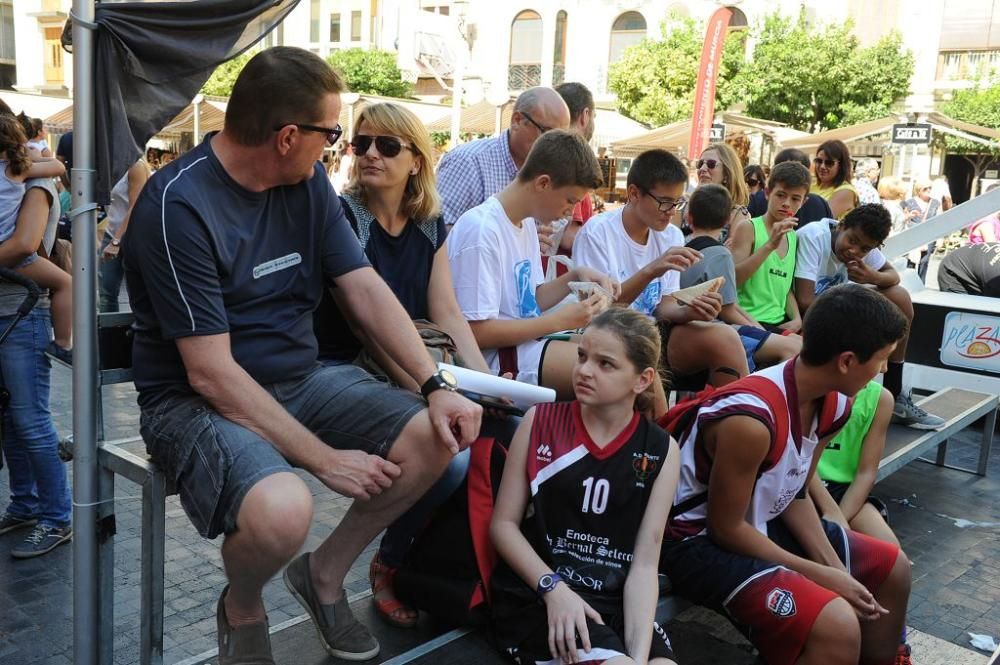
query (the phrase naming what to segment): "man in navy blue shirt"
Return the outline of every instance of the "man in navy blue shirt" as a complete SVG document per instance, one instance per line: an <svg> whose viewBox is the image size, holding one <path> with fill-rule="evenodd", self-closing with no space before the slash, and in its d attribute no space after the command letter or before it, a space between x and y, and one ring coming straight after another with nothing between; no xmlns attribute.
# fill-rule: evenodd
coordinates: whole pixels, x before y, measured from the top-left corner
<svg viewBox="0 0 1000 665"><path fill-rule="evenodd" d="M288 563L284 581L316 622L326 650L334 656L364 661L377 655L380 645L352 615L343 591L344 576L365 546L428 489L455 453L477 437L482 409L454 392L453 378L438 371L404 309L368 263L318 160L325 145L338 141L341 79L320 57L298 48L278 47L261 52L248 63L234 86L223 130L154 175L137 202L121 247L136 324L133 359L142 417L141 431L153 460L177 481L182 506L202 536L225 535L222 553L229 584L220 597L218 612L220 665L272 663L261 590L264 584L294 557L305 540L312 518L312 496L292 467L307 470L332 490L358 499L330 537L315 550ZM386 386L352 364L319 365L311 318L325 288L335 289L364 334L384 349L421 387L423 396Z"/></svg>

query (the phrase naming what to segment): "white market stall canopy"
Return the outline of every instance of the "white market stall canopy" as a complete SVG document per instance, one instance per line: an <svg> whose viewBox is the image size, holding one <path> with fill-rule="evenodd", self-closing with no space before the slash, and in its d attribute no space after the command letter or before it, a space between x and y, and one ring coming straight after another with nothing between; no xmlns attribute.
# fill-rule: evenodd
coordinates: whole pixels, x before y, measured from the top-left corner
<svg viewBox="0 0 1000 665"><path fill-rule="evenodd" d="M460 132L485 135L496 135L510 126L515 100L509 100L499 107L484 100L461 109ZM642 132L646 129L644 125L623 115L612 109L595 108L595 132L592 143L599 146L609 145L622 137ZM451 112L449 107L447 112L428 124L428 130L432 132L449 132L451 127ZM497 116L498 107L500 111L499 124Z"/></svg>
<svg viewBox="0 0 1000 665"><path fill-rule="evenodd" d="M896 116L888 116L875 120L782 141L781 146L787 148L796 148L808 152L815 150L819 145L828 140L839 140L847 144L874 136L890 132L893 124L901 124ZM958 120L933 111L918 121L929 123L934 130L995 148L1000 146L1000 130L989 128Z"/></svg>
<svg viewBox="0 0 1000 665"><path fill-rule="evenodd" d="M655 148L668 150L686 148L690 137L691 120L683 120L612 142L611 147L612 153L617 157L633 157L646 150ZM759 133L769 138L776 144L787 145L789 140L810 135L777 122L755 118L731 112L722 113L720 118L726 129L726 138L740 134Z"/></svg>
<svg viewBox="0 0 1000 665"><path fill-rule="evenodd" d="M72 100L66 97L59 97L35 94L21 93L8 90L0 90L0 98L16 113L23 112L30 117L43 119L68 107L71 108Z"/></svg>

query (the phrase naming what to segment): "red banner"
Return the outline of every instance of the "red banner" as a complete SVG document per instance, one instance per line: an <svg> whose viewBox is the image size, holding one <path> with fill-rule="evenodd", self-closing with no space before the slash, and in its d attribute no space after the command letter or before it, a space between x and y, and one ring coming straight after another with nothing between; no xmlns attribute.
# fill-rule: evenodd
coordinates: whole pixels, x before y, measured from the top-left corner
<svg viewBox="0 0 1000 665"><path fill-rule="evenodd" d="M693 159L699 157L705 146L709 143L708 139L714 117L714 108L717 78L725 42L728 35L727 29L732 13L730 9L720 8L713 14L708 23L701 58L694 99L694 105L689 143L688 158Z"/></svg>

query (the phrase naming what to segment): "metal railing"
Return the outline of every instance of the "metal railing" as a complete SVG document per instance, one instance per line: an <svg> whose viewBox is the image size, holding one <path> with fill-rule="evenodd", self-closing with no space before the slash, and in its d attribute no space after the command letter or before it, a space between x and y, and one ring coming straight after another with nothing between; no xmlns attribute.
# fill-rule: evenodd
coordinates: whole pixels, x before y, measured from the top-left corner
<svg viewBox="0 0 1000 665"><path fill-rule="evenodd" d="M890 260L903 255L912 250L924 247L931 242L941 239L957 231L972 225L978 220L1000 210L1000 188L969 200L964 203L888 238L882 251Z"/></svg>
<svg viewBox="0 0 1000 665"><path fill-rule="evenodd" d="M518 91L541 85L541 75L542 69L541 64L510 64L508 70L508 89Z"/></svg>

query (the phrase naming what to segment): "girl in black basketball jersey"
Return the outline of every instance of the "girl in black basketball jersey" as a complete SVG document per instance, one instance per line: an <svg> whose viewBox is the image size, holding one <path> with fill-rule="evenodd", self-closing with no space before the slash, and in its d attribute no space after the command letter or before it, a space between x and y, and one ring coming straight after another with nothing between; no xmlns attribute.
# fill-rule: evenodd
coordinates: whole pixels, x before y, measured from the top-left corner
<svg viewBox="0 0 1000 665"><path fill-rule="evenodd" d="M511 445L491 524L491 538L502 560L491 579L493 616L498 644L523 665L541 663L672 664L673 656L667 636L653 620L658 594L657 564L666 520L677 482L679 465L677 445L663 430L640 414L652 401L654 382L659 380L660 335L652 319L632 309L613 308L595 318L583 335L573 376L576 401L538 405L526 414Z"/></svg>

